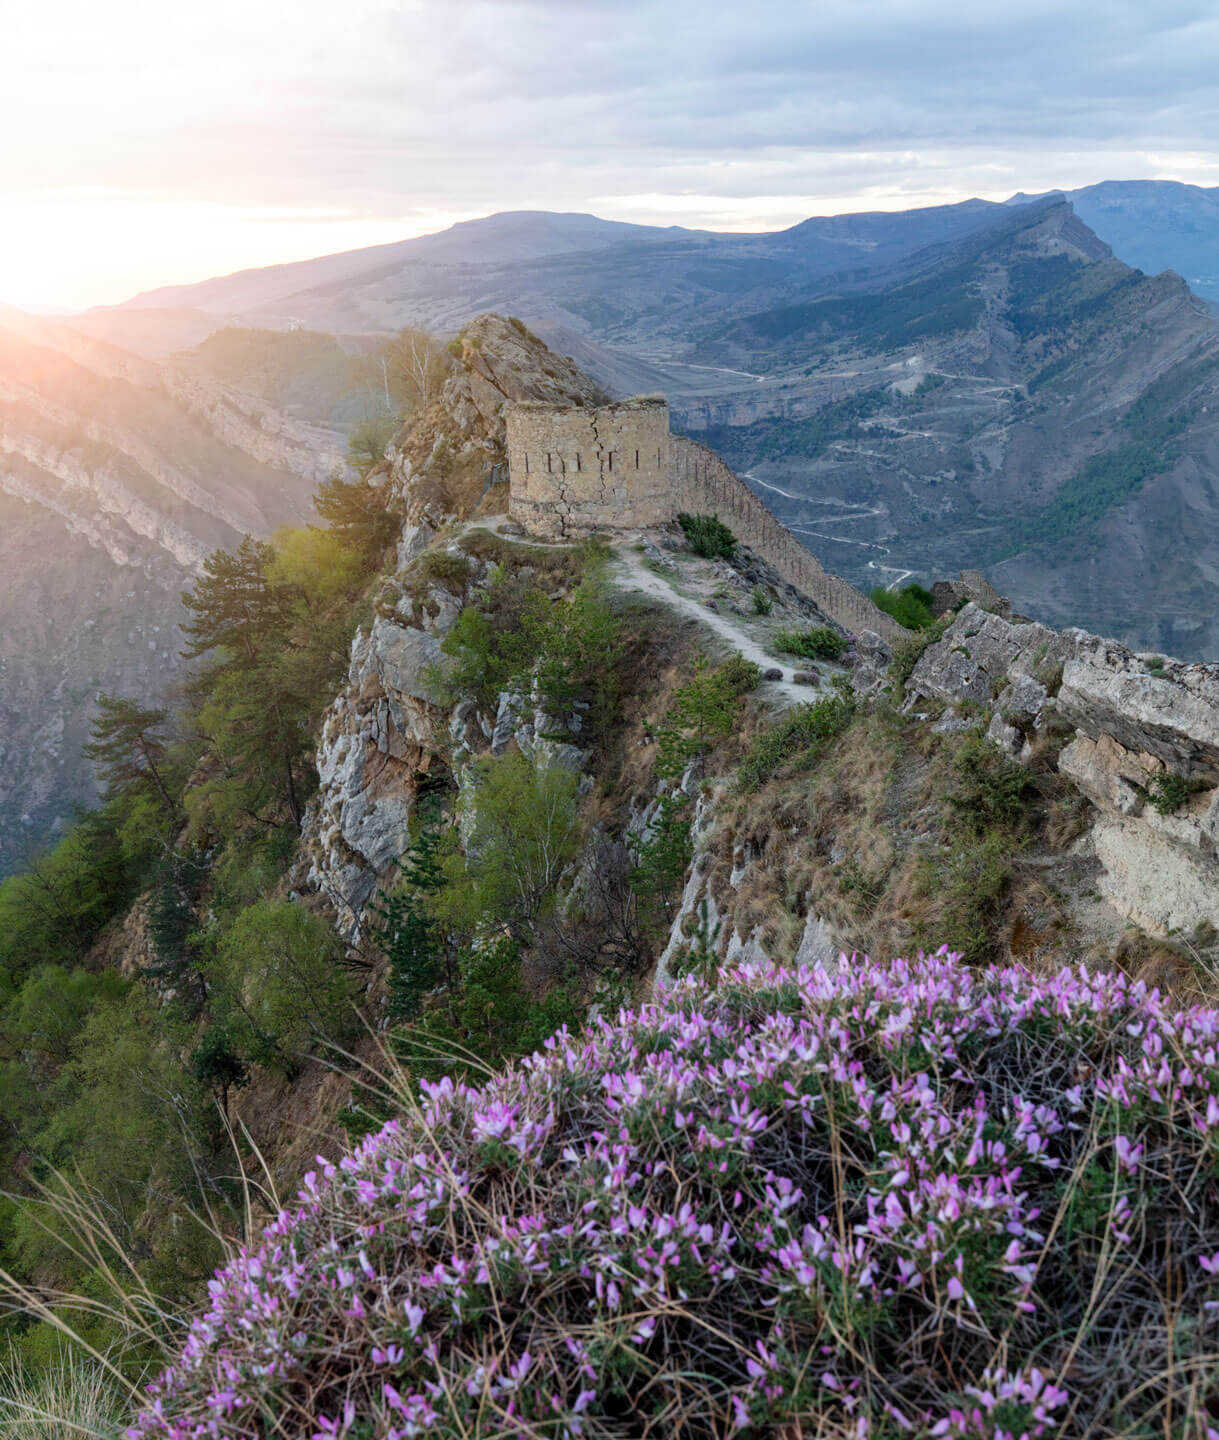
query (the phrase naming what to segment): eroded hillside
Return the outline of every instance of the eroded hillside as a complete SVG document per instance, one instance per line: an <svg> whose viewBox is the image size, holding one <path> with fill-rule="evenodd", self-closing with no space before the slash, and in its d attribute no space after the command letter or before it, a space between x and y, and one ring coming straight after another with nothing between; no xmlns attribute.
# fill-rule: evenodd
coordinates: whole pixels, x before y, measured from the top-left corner
<svg viewBox="0 0 1219 1440"><path fill-rule="evenodd" d="M765 401L746 393L743 410L719 403L686 413L688 423L750 474L761 495L831 564L858 584L889 583L904 573L928 581L962 563L985 566L1023 610L1057 626L1079 624L1145 646L1199 658L1219 651L1213 588L1215 426L1219 334L1204 305L1171 272L1150 278L1116 261L1063 204L1019 212L1001 232L988 232L919 279L893 288L784 307L726 327L708 345L720 363L750 368L763 356L783 359L789 392L780 418L751 419Z"/></svg>

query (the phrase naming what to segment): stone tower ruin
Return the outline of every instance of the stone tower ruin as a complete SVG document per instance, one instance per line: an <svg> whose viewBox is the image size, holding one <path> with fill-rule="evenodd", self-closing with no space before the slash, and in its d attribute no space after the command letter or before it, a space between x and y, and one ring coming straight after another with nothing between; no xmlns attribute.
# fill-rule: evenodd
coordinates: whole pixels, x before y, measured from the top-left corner
<svg viewBox="0 0 1219 1440"><path fill-rule="evenodd" d="M600 528L646 528L674 520L668 405L662 398L641 398L599 407L562 407L533 402L517 403L507 414L507 433L512 517L533 533L553 538L568 538Z"/></svg>

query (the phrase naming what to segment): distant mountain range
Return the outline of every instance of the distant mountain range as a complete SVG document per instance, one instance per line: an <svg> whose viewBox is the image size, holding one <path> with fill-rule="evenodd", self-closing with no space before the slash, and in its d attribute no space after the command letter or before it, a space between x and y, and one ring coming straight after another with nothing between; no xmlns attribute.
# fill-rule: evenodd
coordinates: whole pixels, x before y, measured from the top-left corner
<svg viewBox="0 0 1219 1440"><path fill-rule="evenodd" d="M1170 268L1182 276L1194 292L1219 308L1219 187L1205 188L1172 181L1109 181L1066 192L1047 192L1068 199L1081 219L1109 245L1121 260L1152 275ZM1008 204L1019 204L1035 197L1017 195Z"/></svg>
<svg viewBox="0 0 1219 1440"><path fill-rule="evenodd" d="M713 308L740 296L886 268L921 250L950 242L991 222L1001 205L976 199L949 206L812 218L783 231L749 235L610 222L583 213L509 212L458 224L438 234L143 293L121 306L92 310L73 318L74 326L147 354L164 355L194 343L225 322L280 328L295 325L335 333L382 333L412 322L450 331L481 310L518 305L539 324L615 344L646 342L633 321L655 319L664 333L669 312L705 302ZM1008 206L1061 195L1122 261L1151 273L1174 268L1202 298L1219 302L1219 190L1166 181L1110 181L1076 190L1010 198Z"/></svg>
<svg viewBox="0 0 1219 1440"><path fill-rule="evenodd" d="M177 595L210 548L306 518L316 481L342 461L344 430L359 411L348 373L350 356L407 323L449 333L488 308L516 315L615 393L665 391L679 423L721 447L825 562L864 586L983 565L1026 612L1190 656L1219 655L1219 399L1213 362L1219 329L1203 300L1219 297L1219 190L1142 181L1108 182L1069 194L811 219L778 233L746 235L614 223L587 216L515 211L455 226L437 235L145 293L120 306L57 319L0 310L0 872L93 790L77 754L98 687L155 698L177 671Z"/></svg>

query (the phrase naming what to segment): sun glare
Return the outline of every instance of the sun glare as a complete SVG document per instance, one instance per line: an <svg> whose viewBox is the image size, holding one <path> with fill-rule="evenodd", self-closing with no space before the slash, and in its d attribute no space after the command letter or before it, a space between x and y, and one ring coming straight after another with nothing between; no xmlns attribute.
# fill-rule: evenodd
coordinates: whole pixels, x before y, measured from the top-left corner
<svg viewBox="0 0 1219 1440"><path fill-rule="evenodd" d="M265 266L394 241L442 229L465 215L422 211L394 218L364 218L341 210L237 207L217 203L162 200L119 192L78 189L41 194L0 195L5 224L0 230L0 301L8 304L74 310L122 302L138 292L163 286L195 282L241 269Z"/></svg>

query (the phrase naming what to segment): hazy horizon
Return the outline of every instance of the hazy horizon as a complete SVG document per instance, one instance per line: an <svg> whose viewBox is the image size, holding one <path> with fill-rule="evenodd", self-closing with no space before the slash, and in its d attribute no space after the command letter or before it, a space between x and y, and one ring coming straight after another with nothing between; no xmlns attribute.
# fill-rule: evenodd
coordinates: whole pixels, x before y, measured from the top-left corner
<svg viewBox="0 0 1219 1440"><path fill-rule="evenodd" d="M243 272L316 259L442 233L453 227L508 214L550 214L587 215L599 220L647 225L665 225L724 234L768 233L781 231L807 220L850 214L907 211L982 200L1001 205L1022 192L1017 191L991 195L974 194L926 201L926 205L904 203L849 205L800 212L775 225L723 224L696 224L687 220L660 220L633 216L598 214L592 211L531 209L497 210L462 216L437 227L392 234L386 239L377 239L354 245L341 245L331 249L286 254L229 269L204 268L196 273L158 282L119 296L75 306L39 299L24 302L0 295L0 303L36 316L61 317L124 305L139 295L165 288L195 284ZM1194 184L1164 176L1141 176L1117 177L1110 175L1086 184L1151 182ZM1069 187L1048 186L1023 191L1030 198Z"/></svg>
<svg viewBox="0 0 1219 1440"><path fill-rule="evenodd" d="M816 6L779 0L762 17L733 5L676 0L356 0L339 10L321 0L214 0L208 7L166 7L157 0L117 0L102 11L82 0L52 0L8 18L0 120L20 141L0 154L0 298L11 304L75 308L123 302L142 290L432 233L460 220L518 208L590 212L612 219L723 230L776 230L814 214L903 209L1137 176L1206 185L1219 179L1219 122L1213 80L1219 20L1204 3L1082 3L1067 11L1045 0L1020 8L955 0L829 0Z"/></svg>

